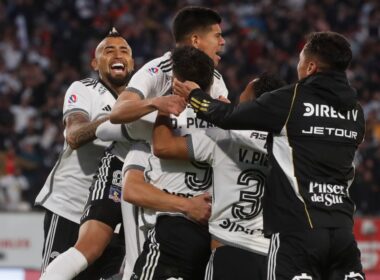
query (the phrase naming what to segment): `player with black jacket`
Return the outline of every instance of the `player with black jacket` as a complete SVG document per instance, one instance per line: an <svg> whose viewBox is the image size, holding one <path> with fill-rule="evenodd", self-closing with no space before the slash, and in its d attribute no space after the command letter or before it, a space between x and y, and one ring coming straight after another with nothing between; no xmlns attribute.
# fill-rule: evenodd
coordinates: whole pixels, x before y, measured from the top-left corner
<svg viewBox="0 0 380 280"><path fill-rule="evenodd" d="M349 196L349 188L354 178L354 169L353 162L355 151L364 138L365 123L362 108L358 103L355 90L349 86L345 72L352 59L350 45L344 37L334 32L320 32L309 34L306 44L301 52L297 69L299 78L297 83L265 94L256 100L242 104L236 107L213 99L199 89L196 84L188 81L184 83L176 81L174 87L175 93L189 98L189 102L197 112L199 117L226 129L255 129L269 132L268 145L271 167L264 196L264 230L272 236L268 261L268 279L364 279L358 248L352 232L353 224L354 203Z"/></svg>

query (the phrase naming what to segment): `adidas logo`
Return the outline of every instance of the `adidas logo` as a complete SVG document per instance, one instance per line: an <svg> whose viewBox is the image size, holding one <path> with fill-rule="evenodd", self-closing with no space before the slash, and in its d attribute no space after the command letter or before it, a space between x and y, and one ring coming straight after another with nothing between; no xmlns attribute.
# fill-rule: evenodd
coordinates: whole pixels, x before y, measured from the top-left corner
<svg viewBox="0 0 380 280"><path fill-rule="evenodd" d="M101 109L104 111L111 111L111 109L112 109L110 105L108 105L104 107Z"/></svg>

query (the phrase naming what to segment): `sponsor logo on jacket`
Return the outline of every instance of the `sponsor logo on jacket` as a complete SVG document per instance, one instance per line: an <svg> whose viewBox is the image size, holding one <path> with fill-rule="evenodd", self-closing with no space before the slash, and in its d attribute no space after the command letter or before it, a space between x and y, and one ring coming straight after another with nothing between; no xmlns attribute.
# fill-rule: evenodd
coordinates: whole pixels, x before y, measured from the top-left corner
<svg viewBox="0 0 380 280"><path fill-rule="evenodd" d="M313 116L318 117L322 117L347 120L351 120L356 121L358 116L358 111L357 109L347 110L349 111L340 112L336 110L331 106L325 105L326 104L322 104L302 103L305 107L305 111L303 115L305 117L309 117Z"/></svg>
<svg viewBox="0 0 380 280"><path fill-rule="evenodd" d="M342 204L343 202L343 198L347 196L347 187L343 185L333 184L314 182L310 182L309 187L309 193L311 196L311 201L324 204L324 205L329 207L336 204Z"/></svg>

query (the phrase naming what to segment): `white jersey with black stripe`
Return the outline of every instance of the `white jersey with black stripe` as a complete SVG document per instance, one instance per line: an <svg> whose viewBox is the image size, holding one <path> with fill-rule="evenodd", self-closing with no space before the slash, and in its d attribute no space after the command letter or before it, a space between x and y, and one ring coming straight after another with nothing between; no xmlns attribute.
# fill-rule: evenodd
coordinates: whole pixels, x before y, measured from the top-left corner
<svg viewBox="0 0 380 280"><path fill-rule="evenodd" d="M267 136L267 132L251 131L233 131L223 130L215 127L188 135L189 154L194 160L207 162L212 166L214 183L212 194L213 201L212 206L212 214L209 220L209 230L213 238L225 244L252 251L261 254L268 254L269 240L263 236L262 200L266 177L269 170L268 165L267 153L265 145Z"/></svg>
<svg viewBox="0 0 380 280"><path fill-rule="evenodd" d="M149 170L146 171L146 176L150 183L169 193L176 194L182 196L191 197L208 191L212 184L212 170L208 164L193 162L166 160L160 159L152 155L149 159ZM172 71L171 52L167 52L162 56L151 61L146 64L133 76L128 85L127 90L139 94L142 99L169 94L171 90L172 80ZM196 118L194 111L190 108L188 108L179 115L179 117L171 117L176 135L185 135L199 129L205 129L213 125ZM227 97L228 92L221 75L216 70L214 73L214 80L210 90L210 95L215 98L220 96ZM147 124L152 126L155 119L155 114L151 114L139 121L144 123L146 137L144 140L150 141L151 137L151 129L147 129ZM128 124L128 134L135 139L140 139L135 135L139 134L139 125L142 123L136 123L134 132ZM164 213L173 215L183 215L179 213Z"/></svg>
<svg viewBox="0 0 380 280"><path fill-rule="evenodd" d="M75 150L71 149L65 140L63 152L62 150L58 160L48 177L43 187L35 200L36 205L40 205L56 214L76 223L79 223L82 215L92 180L98 166L99 160L105 149L112 142L107 142L97 139L86 144ZM74 82L67 90L65 96L63 110L63 122L70 113L81 112L87 116L91 122L109 114L113 106L116 101L117 95L109 90L101 81L90 78ZM64 130L64 136L66 139L66 130Z"/></svg>
<svg viewBox="0 0 380 280"><path fill-rule="evenodd" d="M172 80L173 76L171 56L171 52L167 52L162 56L152 60L147 63L133 75L127 87L127 90L138 94L143 99L166 95L171 93ZM135 139L139 139L147 141L151 141L152 126L156 118L156 112L149 114L134 122L128 124L127 131L131 138ZM216 98L220 96L227 97L228 93L227 89L222 76L217 70L214 70L214 79L210 91L211 97ZM190 126L198 126L196 122L187 124ZM188 115L188 112L182 116Z"/></svg>

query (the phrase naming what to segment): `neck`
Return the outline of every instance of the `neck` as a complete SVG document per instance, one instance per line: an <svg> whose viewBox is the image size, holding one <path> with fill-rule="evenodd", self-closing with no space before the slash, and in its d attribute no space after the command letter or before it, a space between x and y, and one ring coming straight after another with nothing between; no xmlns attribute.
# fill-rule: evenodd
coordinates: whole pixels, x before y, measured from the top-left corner
<svg viewBox="0 0 380 280"><path fill-rule="evenodd" d="M103 83L104 85L105 83L106 87L111 90L118 95L120 95L122 91L124 91L127 84L126 84L119 86L112 85L108 80L105 80L101 78L100 79Z"/></svg>

